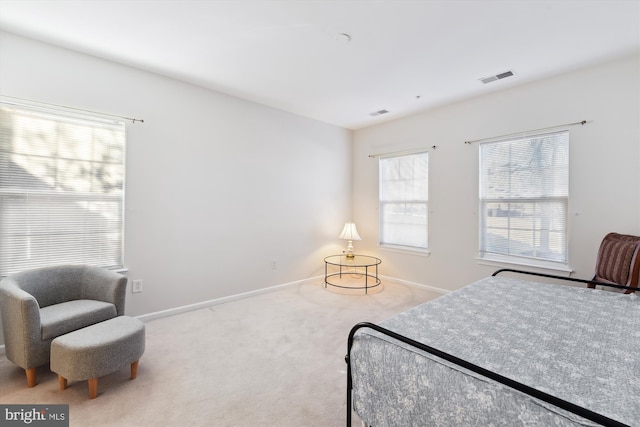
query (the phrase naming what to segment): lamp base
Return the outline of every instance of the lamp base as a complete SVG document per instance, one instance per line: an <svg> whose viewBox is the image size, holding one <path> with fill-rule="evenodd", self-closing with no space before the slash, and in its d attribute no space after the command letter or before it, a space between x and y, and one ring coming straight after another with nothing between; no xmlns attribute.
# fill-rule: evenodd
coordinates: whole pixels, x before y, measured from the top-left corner
<svg viewBox="0 0 640 427"><path fill-rule="evenodd" d="M347 251L342 251L345 253L345 257L348 259L353 259L355 255L354 254L353 252L354 250L352 242L352 240L349 240L348 243L346 250Z"/></svg>

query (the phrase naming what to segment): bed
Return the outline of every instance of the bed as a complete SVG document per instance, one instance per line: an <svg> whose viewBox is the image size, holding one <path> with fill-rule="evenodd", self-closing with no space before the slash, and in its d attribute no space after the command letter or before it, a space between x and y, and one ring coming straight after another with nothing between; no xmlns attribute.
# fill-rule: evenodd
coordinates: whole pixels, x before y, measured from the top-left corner
<svg viewBox="0 0 640 427"><path fill-rule="evenodd" d="M536 274L504 269L475 283L404 312L379 324L359 323L349 333L347 360L347 426L351 427L352 408L365 425L381 426L640 426L640 297L636 295L525 280L510 273Z"/></svg>

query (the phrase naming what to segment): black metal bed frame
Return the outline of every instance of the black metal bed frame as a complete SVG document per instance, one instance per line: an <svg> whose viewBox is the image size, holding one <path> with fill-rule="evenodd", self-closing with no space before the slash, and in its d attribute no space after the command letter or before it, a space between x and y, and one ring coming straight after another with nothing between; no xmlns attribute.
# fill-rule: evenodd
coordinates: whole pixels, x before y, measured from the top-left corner
<svg viewBox="0 0 640 427"><path fill-rule="evenodd" d="M348 347L345 359L347 366L347 414L346 423L347 427L351 427L352 413L352 392L353 388L350 356L355 334L358 330L364 328L371 329L457 365L538 399L602 425L614 427L630 427L625 424L531 387L513 380L447 353L404 336L370 322L362 322L355 325L351 330L348 337ZM537 276L555 279L630 290L638 291L638 288L612 284L608 284L594 281L513 269L500 269L492 273L492 277L505 272Z"/></svg>

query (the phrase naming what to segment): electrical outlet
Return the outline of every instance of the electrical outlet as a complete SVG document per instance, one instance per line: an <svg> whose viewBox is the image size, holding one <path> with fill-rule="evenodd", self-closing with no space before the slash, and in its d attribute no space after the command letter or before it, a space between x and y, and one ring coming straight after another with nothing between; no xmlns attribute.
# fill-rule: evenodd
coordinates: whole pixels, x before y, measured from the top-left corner
<svg viewBox="0 0 640 427"><path fill-rule="evenodd" d="M132 293L138 293L142 292L142 281L138 279L139 280L133 280L132 283Z"/></svg>
<svg viewBox="0 0 640 427"><path fill-rule="evenodd" d="M277 265L276 261L272 261L271 264L271 268L272 270L276 270L277 269Z"/></svg>

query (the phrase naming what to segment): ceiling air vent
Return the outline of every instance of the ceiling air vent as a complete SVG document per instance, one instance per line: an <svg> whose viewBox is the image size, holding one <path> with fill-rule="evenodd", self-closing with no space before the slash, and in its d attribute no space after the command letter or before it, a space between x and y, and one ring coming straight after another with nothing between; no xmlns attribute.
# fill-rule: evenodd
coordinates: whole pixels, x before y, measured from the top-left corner
<svg viewBox="0 0 640 427"><path fill-rule="evenodd" d="M486 84L497 80L512 76L514 75L512 71L507 71L496 75L483 78L479 79L482 83Z"/></svg>
<svg viewBox="0 0 640 427"><path fill-rule="evenodd" d="M388 113L388 110L383 109L381 110L370 113L368 114L373 117L384 114Z"/></svg>

